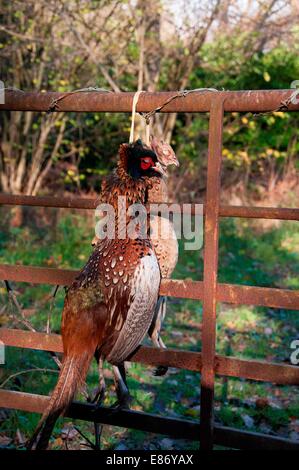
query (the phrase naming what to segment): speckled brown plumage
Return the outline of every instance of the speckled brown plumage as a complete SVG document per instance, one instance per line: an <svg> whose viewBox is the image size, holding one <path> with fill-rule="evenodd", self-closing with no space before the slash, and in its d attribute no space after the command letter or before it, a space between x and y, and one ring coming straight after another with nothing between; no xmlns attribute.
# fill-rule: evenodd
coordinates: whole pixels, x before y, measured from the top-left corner
<svg viewBox="0 0 299 470"><path fill-rule="evenodd" d="M112 205L117 212L118 208L118 200L119 196L126 196L127 207L135 203L139 203L146 204L148 197L148 193L154 185L159 183L160 177L147 177L147 176L137 179L135 179L128 175L126 170L127 160L127 153L129 146L128 144L121 144L119 151L119 158L117 168L108 177L104 178L102 182L100 195L97 201L99 203L108 203Z"/></svg>
<svg viewBox="0 0 299 470"><path fill-rule="evenodd" d="M98 203L109 203L117 210L119 196L126 196L127 207L132 204L137 203L155 203L168 202L168 195L167 182L166 178L156 177L146 178L146 185L144 180L138 180L136 181L131 178L130 185L128 185L128 176L125 169L127 161L127 144L123 144L120 148L117 168L110 176L103 180L100 197L98 199ZM162 277L166 278L170 277L177 263L178 255L178 245L176 236L172 222L157 216L152 216L150 221L151 231L159 232L159 227L163 226L165 233L169 233L169 237L165 240L160 237L156 238L150 237L158 259ZM178 165L178 162L172 149L169 145L152 137L151 142L152 149L158 153L158 157L165 168L169 165L173 164Z"/></svg>
<svg viewBox="0 0 299 470"><path fill-rule="evenodd" d="M136 271L140 268L141 262L145 257L151 257L156 277L159 269L149 240L136 238L134 241L128 238L123 240L104 240L96 246L86 265L69 289L65 301L62 329L64 348L67 352L72 352L71 348L78 348L77 342L74 338L74 323L80 325L82 312L88 311L89 318L91 322L92 337L95 336L96 349L104 359L108 358L111 363L120 363L139 345L139 339L133 341L134 345L121 356L110 354L112 347L115 343L126 321L129 308L134 301L132 297L133 286L136 279ZM142 331L141 336L145 336L153 315L153 308L150 306L142 311L147 313L148 317L146 321L147 325ZM157 302L157 288L154 287L153 301L148 298L150 302ZM91 331L86 334L89 337Z"/></svg>
<svg viewBox="0 0 299 470"><path fill-rule="evenodd" d="M150 221L151 231L153 234L157 233L157 234L161 233L168 234L168 238L156 237L152 234L150 238L154 248L159 264L162 278L169 278L174 270L178 260L178 243L172 221L167 218L164 218L153 214ZM149 191L148 198L148 203L168 202L168 196L167 183L164 179L160 179L154 183Z"/></svg>

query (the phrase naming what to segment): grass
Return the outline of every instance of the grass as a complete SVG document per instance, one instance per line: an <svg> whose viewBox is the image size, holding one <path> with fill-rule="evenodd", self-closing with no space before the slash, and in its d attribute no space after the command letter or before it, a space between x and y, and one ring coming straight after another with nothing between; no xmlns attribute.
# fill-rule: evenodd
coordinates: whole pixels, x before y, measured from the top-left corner
<svg viewBox="0 0 299 470"><path fill-rule="evenodd" d="M264 229L256 223L239 219L229 219L221 221L219 255L219 282L294 289L299 289L299 258L298 245L299 239L298 222L285 222L271 228ZM51 211L55 223L37 225L33 210L28 224L22 229L10 228L7 212L1 209L0 218L2 222L0 248L0 263L35 265L77 269L84 265L90 253L90 242L93 237L93 218L84 211ZM217 377L216 386L215 417L220 424L298 439L299 405L299 391L295 387L281 386L239 379ZM218 308L217 327L217 353L252 359L261 359L289 363L291 341L298 337L299 325L298 312L278 309L220 304ZM159 378L152 376L152 368L132 363L128 369L128 381L133 400L133 409L189 419L199 419L199 374L188 371L171 369L166 377ZM47 353L16 348L6 348L6 363L0 370L0 383L17 371L32 370L7 381L5 388L47 395L53 388L57 379L57 367ZM168 299L168 312L163 329L163 338L168 346L199 352L201 346L201 334L202 306L200 302L180 299ZM34 327L40 331L45 330L48 313L51 308L51 327L53 332L60 332L60 316L63 304L64 292L60 288L52 306L50 298L51 290L49 286L20 283L14 285L18 299ZM104 448L155 449L171 448L178 449L194 449L198 444L185 440L174 440L152 434L105 426L102 440ZM38 420L38 415L17 411L1 411L0 446L4 436L5 446L16 447L16 429L26 438L31 434ZM202 280L203 264L202 252L186 251L181 240L179 262L173 277ZM5 287L0 286L1 304L6 306L0 318L1 325L16 326L10 316L13 306L8 303ZM61 430L67 421L60 419L55 428L51 448L62 448ZM115 400L111 370L107 368L109 391L105 404L112 404ZM97 371L93 363L88 378L88 385L91 390L97 386ZM76 422L86 436L93 439L93 428L90 423ZM79 448L81 439L78 434L69 444L69 448ZM41 369L50 369L54 371L45 373Z"/></svg>

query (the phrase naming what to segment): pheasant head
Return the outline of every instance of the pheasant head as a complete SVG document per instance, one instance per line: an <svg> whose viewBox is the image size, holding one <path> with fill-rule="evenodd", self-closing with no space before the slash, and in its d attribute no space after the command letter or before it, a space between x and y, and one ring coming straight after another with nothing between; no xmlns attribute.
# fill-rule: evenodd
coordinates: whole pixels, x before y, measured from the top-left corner
<svg viewBox="0 0 299 470"><path fill-rule="evenodd" d="M150 178L153 177L160 177L165 175L165 171L164 166L159 159L155 151L143 145L140 139L131 144L121 144L119 152L119 159L117 173L121 179L130 179L137 180L146 177Z"/></svg>
<svg viewBox="0 0 299 470"><path fill-rule="evenodd" d="M174 164L175 166L179 166L179 163L177 158L171 146L167 143L162 140L158 140L156 137L152 136L150 138L150 144L151 148L155 153L157 156L158 160L165 171L167 170L166 169L169 165Z"/></svg>

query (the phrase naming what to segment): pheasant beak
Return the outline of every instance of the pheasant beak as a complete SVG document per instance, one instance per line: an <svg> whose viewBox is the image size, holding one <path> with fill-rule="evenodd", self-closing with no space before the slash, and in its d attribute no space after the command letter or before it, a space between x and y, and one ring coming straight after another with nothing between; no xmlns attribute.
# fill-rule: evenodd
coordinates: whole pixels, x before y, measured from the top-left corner
<svg viewBox="0 0 299 470"><path fill-rule="evenodd" d="M171 165L172 164L176 166L177 167L179 167L179 162L175 154L173 154L173 155L170 159L169 157L168 165Z"/></svg>
<svg viewBox="0 0 299 470"><path fill-rule="evenodd" d="M163 176L166 176L166 172L163 168L161 164L157 161L155 164L155 166L153 166L150 168Z"/></svg>

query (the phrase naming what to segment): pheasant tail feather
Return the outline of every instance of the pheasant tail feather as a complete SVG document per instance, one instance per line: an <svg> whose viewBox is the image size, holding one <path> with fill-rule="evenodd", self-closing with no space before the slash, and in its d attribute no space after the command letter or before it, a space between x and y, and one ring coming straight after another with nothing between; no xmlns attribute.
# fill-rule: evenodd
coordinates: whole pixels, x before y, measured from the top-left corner
<svg viewBox="0 0 299 470"><path fill-rule="evenodd" d="M46 449L54 427L57 420L61 414L65 412L73 399L78 388L83 385L93 354L93 352L90 353L86 352L85 354L78 356L74 356L66 357L63 361L57 384L51 396L50 401L40 420L34 433L27 445L27 449L30 450L34 447L40 450Z"/></svg>

